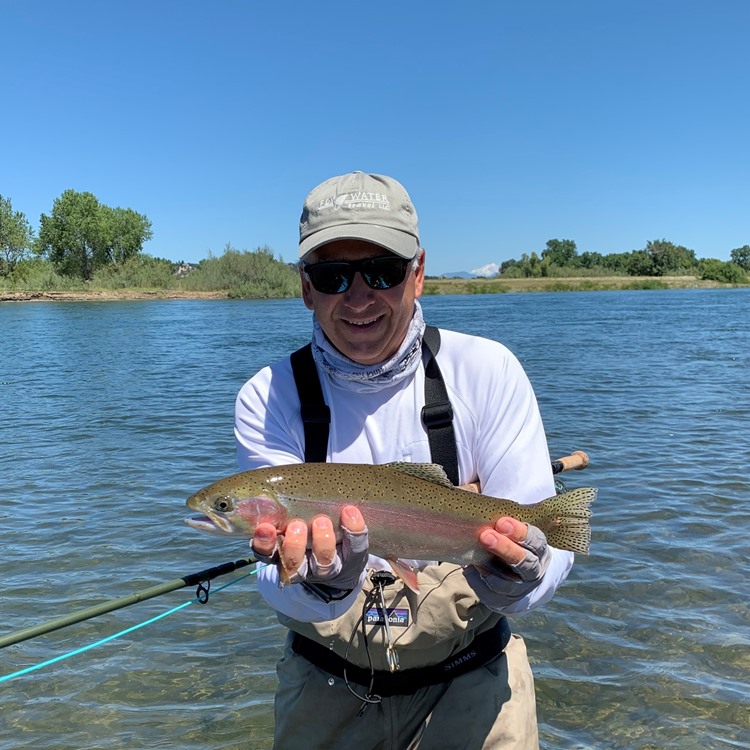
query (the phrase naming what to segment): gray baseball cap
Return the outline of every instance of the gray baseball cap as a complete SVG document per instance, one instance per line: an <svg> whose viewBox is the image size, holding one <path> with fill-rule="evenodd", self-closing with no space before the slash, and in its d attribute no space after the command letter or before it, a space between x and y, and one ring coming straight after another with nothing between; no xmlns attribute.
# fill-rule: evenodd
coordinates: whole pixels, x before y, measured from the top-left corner
<svg viewBox="0 0 750 750"><path fill-rule="evenodd" d="M360 239L379 245L393 253L407 259L415 258L419 248L418 221L416 211L404 187L397 180L382 175L353 172L326 180L311 191L305 201L300 221L300 234L299 255L300 259L324 244L341 239Z"/></svg>

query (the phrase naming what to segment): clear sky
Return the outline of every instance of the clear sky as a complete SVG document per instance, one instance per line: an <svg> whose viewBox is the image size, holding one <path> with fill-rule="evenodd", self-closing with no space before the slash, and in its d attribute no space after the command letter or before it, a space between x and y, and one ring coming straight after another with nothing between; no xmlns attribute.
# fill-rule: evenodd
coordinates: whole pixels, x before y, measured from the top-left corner
<svg viewBox="0 0 750 750"><path fill-rule="evenodd" d="M321 2L230 0L46 0L0 0L0 193L36 227L63 190L89 191L107 205L134 209L152 219L154 237L143 249L155 256L191 262L221 252L226 244L248 251L265 244L286 261L296 260L298 219L305 193L327 177L358 169L389 174L404 183L417 208L430 274L467 270L544 248L548 238L574 239L579 251L626 252L662 238L695 250L698 257L728 259L731 249L750 243L750 2L746 0L504 0L459 3L428 0Z"/></svg>

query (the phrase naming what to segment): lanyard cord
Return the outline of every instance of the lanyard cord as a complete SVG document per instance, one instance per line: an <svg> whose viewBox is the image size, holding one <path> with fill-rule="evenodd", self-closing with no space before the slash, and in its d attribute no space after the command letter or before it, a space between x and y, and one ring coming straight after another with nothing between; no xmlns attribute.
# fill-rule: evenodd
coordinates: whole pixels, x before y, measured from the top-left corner
<svg viewBox="0 0 750 750"><path fill-rule="evenodd" d="M369 576L374 585L372 589L365 598L360 616L352 631L344 656L344 682L350 693L363 703L357 716L361 717L369 705L375 705L382 702L382 697L373 692L375 677L375 671L370 650L370 645L366 625L366 614L374 606L379 609L384 622L387 644L387 655L389 666L392 673L398 669L398 661L391 637L388 621L388 611L385 603L384 588L395 581L395 577L387 571L375 571ZM353 687L347 676L346 666L349 661L348 657L360 624L362 628L362 637L370 675L369 683L364 696L357 692Z"/></svg>

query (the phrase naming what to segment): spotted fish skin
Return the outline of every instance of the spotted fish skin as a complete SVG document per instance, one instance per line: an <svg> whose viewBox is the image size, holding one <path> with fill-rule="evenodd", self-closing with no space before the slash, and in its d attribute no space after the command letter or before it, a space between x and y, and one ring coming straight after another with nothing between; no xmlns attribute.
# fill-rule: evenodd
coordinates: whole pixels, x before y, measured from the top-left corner
<svg viewBox="0 0 750 750"><path fill-rule="evenodd" d="M316 515L325 514L337 520L343 506L351 504L360 508L368 528L371 553L388 559L404 558L471 564L486 564L491 558L478 542L479 535L504 515L541 528L551 546L588 555L590 543L590 506L598 494L595 488L580 488L528 505L471 492L453 486L440 466L433 464L396 463L376 465L324 463L309 463L273 467L242 472L219 480L192 495L186 506L204 515L185 519L191 527L209 533L250 538L259 523L270 522L282 533L291 518L300 518L309 523Z"/></svg>

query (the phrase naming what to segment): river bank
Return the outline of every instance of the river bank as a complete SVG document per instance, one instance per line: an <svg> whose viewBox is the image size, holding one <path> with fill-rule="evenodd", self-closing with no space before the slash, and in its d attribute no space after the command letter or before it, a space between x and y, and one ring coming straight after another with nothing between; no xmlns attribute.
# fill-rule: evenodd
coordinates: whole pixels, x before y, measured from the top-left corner
<svg viewBox="0 0 750 750"><path fill-rule="evenodd" d="M613 276L603 277L589 276L585 277L501 278L452 279L440 278L428 278L425 282L425 294L485 294L525 292L578 291L620 291L650 289L732 288L738 286L750 286L750 283L739 285L699 279L694 276Z"/></svg>
<svg viewBox="0 0 750 750"><path fill-rule="evenodd" d="M50 302L105 301L122 301L184 299L227 299L229 295L228 291L208 292L187 291L179 290L147 290L135 289L107 290L98 290L70 291L0 291L0 302L13 301Z"/></svg>
<svg viewBox="0 0 750 750"><path fill-rule="evenodd" d="M699 279L693 276L665 276L661 277L641 276L614 276L608 277L526 278L482 278L468 279L426 278L424 295L491 294L526 292L603 291L657 289L732 288L749 284L729 284ZM62 302L89 301L117 301L163 299L226 299L236 296L230 290L210 291L191 291L179 289L88 289L51 291L31 290L6 291L0 289L0 301Z"/></svg>

